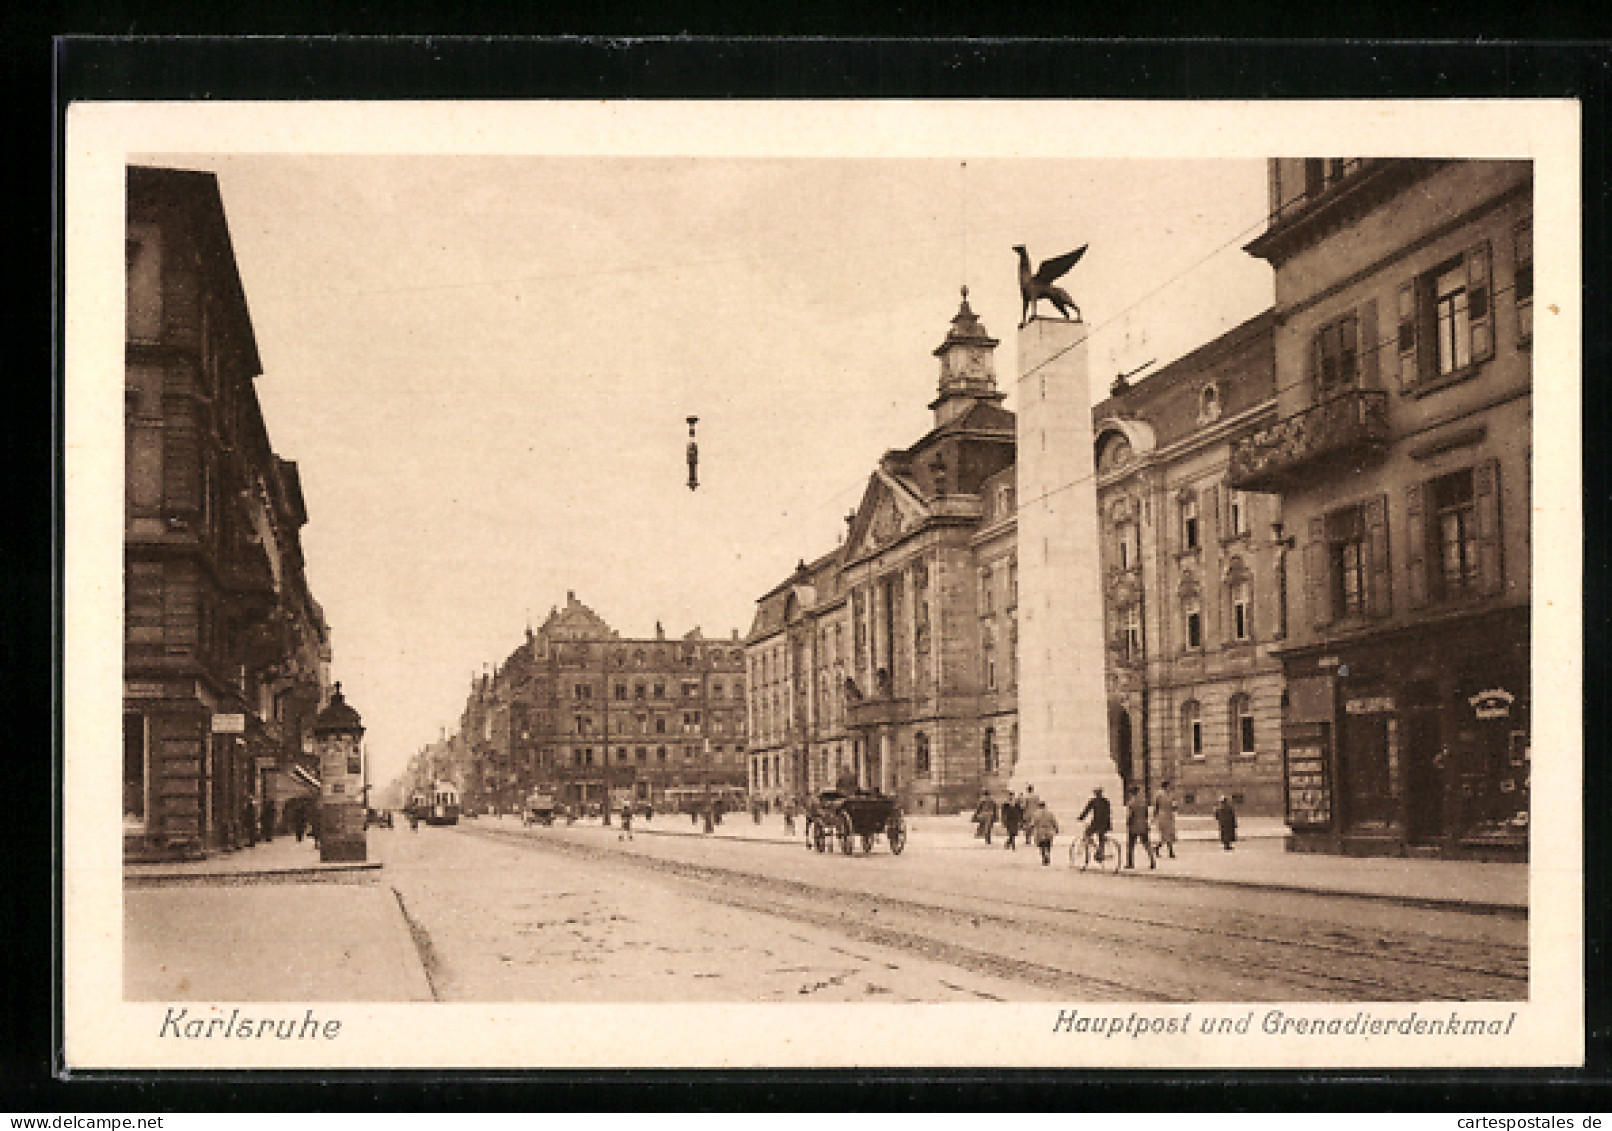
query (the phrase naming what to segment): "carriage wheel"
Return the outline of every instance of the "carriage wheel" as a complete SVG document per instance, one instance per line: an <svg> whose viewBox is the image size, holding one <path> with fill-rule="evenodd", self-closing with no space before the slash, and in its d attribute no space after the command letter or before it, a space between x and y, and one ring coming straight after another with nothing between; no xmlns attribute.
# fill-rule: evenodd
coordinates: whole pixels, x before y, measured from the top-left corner
<svg viewBox="0 0 1612 1131"><path fill-rule="evenodd" d="M819 853L824 853L827 849L827 834L825 828L821 822L813 822L811 829L812 834L811 843Z"/></svg>
<svg viewBox="0 0 1612 1131"><path fill-rule="evenodd" d="M876 837L875 833L862 833L861 838L864 854L870 854L873 849Z"/></svg>
<svg viewBox="0 0 1612 1131"><path fill-rule="evenodd" d="M892 821L886 830L891 852L896 855L901 854L906 842L906 833L904 825Z"/></svg>
<svg viewBox="0 0 1612 1131"><path fill-rule="evenodd" d="M854 838L850 820L847 816L841 816L837 832L841 849L844 855L851 855L854 851Z"/></svg>

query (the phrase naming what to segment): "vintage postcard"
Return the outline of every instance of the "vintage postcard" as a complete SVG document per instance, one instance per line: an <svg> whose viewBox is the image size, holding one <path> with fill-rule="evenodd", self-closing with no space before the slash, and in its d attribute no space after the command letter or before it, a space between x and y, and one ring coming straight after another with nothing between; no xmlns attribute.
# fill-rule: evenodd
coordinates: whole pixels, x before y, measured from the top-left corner
<svg viewBox="0 0 1612 1131"><path fill-rule="evenodd" d="M69 1068L1492 1067L1582 1064L1579 111L1573 102L76 103L66 117L65 1057Z"/></svg>

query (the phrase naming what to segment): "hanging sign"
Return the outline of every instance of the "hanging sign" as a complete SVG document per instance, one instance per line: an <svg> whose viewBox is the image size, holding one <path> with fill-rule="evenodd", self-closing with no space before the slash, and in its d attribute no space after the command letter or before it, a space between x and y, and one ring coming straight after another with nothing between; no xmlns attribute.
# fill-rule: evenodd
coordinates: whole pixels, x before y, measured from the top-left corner
<svg viewBox="0 0 1612 1131"><path fill-rule="evenodd" d="M245 732L246 726L245 714L240 713L226 713L222 714L214 714L211 719L211 732L217 734L241 734Z"/></svg>

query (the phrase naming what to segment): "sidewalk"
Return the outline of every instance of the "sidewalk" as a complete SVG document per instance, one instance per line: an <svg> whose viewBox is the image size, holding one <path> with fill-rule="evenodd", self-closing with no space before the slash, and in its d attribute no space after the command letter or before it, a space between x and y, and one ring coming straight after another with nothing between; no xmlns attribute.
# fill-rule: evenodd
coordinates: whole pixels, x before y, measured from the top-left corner
<svg viewBox="0 0 1612 1131"><path fill-rule="evenodd" d="M1176 859L1164 857L1156 870L1147 869L1145 859L1127 876L1154 882L1192 883L1379 900L1411 906L1526 917L1528 904L1528 865L1522 864L1381 857L1356 857L1286 852L1286 827L1274 819L1246 818L1240 822L1238 841L1232 851L1222 850L1212 817L1180 816ZM973 836L973 825L966 816L908 817L908 852L996 853L1006 858L1003 833L998 829L990 846ZM797 818L797 835L786 835L779 815L765 816L758 826L746 812L728 815L708 838L796 845L804 840L804 821ZM634 820L634 835L708 836L683 813ZM1054 860L1066 866L1068 837L1060 836L1054 851ZM603 831L596 820L577 822L575 829ZM516 817L479 819L519 824Z"/></svg>
<svg viewBox="0 0 1612 1131"><path fill-rule="evenodd" d="M286 836L248 848L196 861L124 866L124 997L129 1000L194 1001L431 1001L432 989L396 894L383 880L380 862L321 864L313 841Z"/></svg>

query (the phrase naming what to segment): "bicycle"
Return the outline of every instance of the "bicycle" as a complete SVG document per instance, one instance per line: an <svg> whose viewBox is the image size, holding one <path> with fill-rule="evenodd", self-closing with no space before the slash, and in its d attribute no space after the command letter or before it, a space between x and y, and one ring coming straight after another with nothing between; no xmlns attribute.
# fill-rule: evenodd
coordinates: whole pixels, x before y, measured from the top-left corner
<svg viewBox="0 0 1612 1131"><path fill-rule="evenodd" d="M1072 841L1070 845L1070 865L1079 867L1083 872L1095 865L1098 869L1118 873L1123 862L1120 845L1112 835L1106 833L1101 837L1100 852L1098 840L1088 831L1078 840Z"/></svg>

